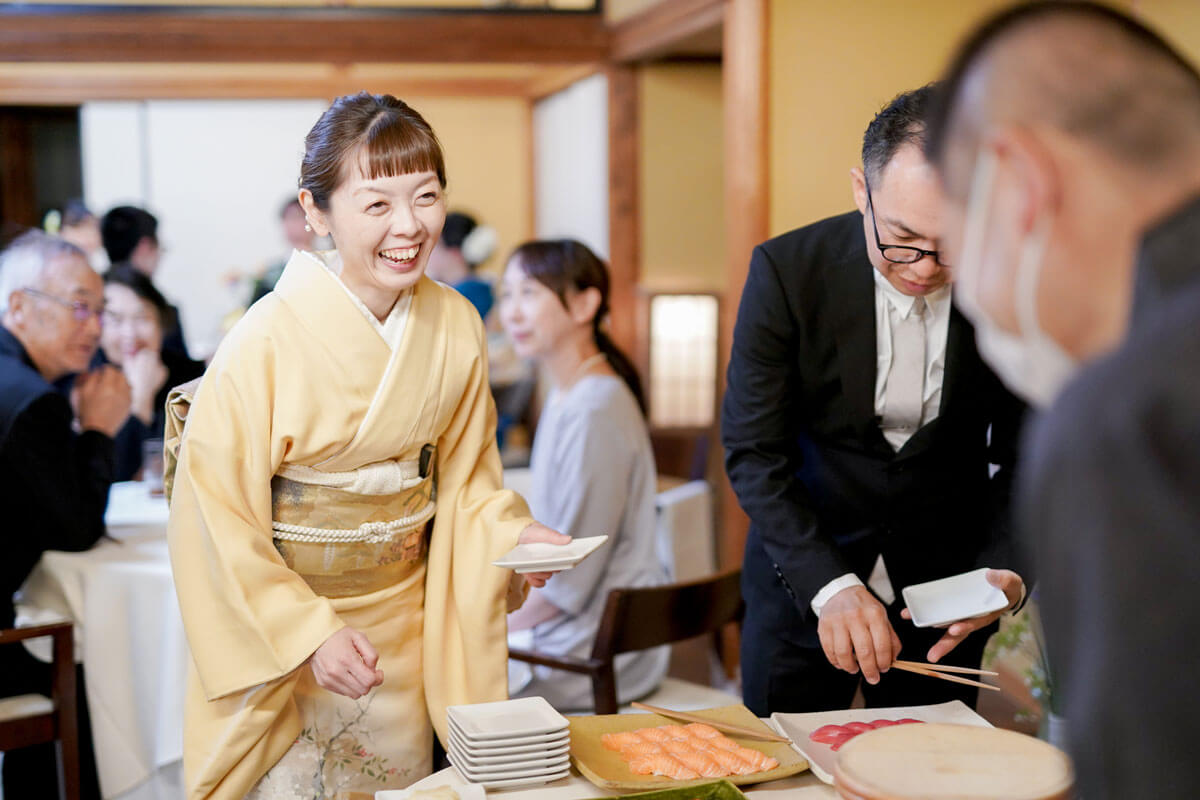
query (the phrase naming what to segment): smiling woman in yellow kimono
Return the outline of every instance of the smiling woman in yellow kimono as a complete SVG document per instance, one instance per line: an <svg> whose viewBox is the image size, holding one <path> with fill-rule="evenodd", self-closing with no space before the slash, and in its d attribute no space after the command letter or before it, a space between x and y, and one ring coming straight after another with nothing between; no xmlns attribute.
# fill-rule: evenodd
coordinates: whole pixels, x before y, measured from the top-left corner
<svg viewBox="0 0 1200 800"><path fill-rule="evenodd" d="M444 219L445 172L437 139L418 113L394 98L362 94L337 100L307 137L299 197L315 231L333 236L338 251L293 254L274 292L256 304L227 336L194 397L183 433L171 502L170 545L178 594L195 666L187 693L185 767L188 798L368 798L378 789L403 787L430 772L433 727L444 736L446 705L504 699L506 690L505 612L522 594L509 588L511 574L489 564L520 541L568 541L531 520L522 499L502 487L481 323L469 301L421 275Z"/></svg>

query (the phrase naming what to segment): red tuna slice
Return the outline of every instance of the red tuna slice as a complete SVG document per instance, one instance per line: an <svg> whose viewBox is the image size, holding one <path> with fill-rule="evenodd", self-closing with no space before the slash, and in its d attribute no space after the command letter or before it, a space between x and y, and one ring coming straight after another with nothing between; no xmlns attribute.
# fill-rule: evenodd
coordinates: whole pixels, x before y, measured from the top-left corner
<svg viewBox="0 0 1200 800"><path fill-rule="evenodd" d="M812 732L809 737L811 741L828 744L832 744L845 738L847 734L852 733L847 728L841 725L831 725L823 726Z"/></svg>

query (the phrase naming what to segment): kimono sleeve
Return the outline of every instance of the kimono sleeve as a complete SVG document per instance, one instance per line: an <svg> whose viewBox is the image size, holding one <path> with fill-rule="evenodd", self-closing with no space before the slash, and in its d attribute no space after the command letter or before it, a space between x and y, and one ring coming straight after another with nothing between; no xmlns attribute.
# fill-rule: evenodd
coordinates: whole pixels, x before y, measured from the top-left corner
<svg viewBox="0 0 1200 800"><path fill-rule="evenodd" d="M496 413L488 382L485 343L481 321L471 306L460 298L454 300L462 305L451 324L473 325L473 337L457 336L448 351L447 370L457 363L464 372L465 387L438 442L438 504L427 569L424 638L425 688L429 711L438 734L446 741L445 706L501 700L507 697L507 597L512 573L491 564L517 544L520 533L533 521L524 500L514 492L502 488L502 469L495 435Z"/></svg>
<svg viewBox="0 0 1200 800"><path fill-rule="evenodd" d="M327 599L316 595L298 574L288 568L273 545L270 482L286 451L287 437L274 429L276 350L267 336L234 336L224 344L202 382L189 411L172 494L168 535L177 592L193 659L205 694L211 700L279 678L300 666L328 637L343 626Z"/></svg>

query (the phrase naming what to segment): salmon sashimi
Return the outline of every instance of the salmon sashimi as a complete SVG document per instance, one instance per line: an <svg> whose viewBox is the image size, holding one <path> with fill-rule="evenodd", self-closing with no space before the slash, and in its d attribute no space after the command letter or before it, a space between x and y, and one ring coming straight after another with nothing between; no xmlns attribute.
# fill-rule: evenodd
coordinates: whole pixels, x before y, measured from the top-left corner
<svg viewBox="0 0 1200 800"><path fill-rule="evenodd" d="M701 775L668 754L661 753L635 760L630 763L631 771L636 774L651 775L659 775L678 780L692 780L697 778Z"/></svg>
<svg viewBox="0 0 1200 800"><path fill-rule="evenodd" d="M695 771L704 777L722 777L730 774L714 757L711 753L694 749L689 752L676 754L676 759L685 766Z"/></svg>
<svg viewBox="0 0 1200 800"><path fill-rule="evenodd" d="M750 774L759 771L756 767L740 757L736 752L715 749L711 751L713 757L729 774L744 775Z"/></svg>
<svg viewBox="0 0 1200 800"><path fill-rule="evenodd" d="M647 756L662 752L668 749L664 746L674 743L670 742L659 743L639 740L622 748L621 753L628 758Z"/></svg>
<svg viewBox="0 0 1200 800"><path fill-rule="evenodd" d="M656 729L668 735L672 740L687 740L692 733L688 730L688 726L678 725L669 725L667 726L662 726Z"/></svg>
<svg viewBox="0 0 1200 800"><path fill-rule="evenodd" d="M736 751L742 746L722 734L717 737L705 741L711 749L716 749L730 751Z"/></svg>
<svg viewBox="0 0 1200 800"><path fill-rule="evenodd" d="M660 746L663 751L676 756L683 754L695 752L697 748L693 742L684 740L669 740L664 742Z"/></svg>
<svg viewBox="0 0 1200 800"><path fill-rule="evenodd" d="M634 732L644 740L648 741L661 742L669 740L673 738L670 734L663 731L662 728L646 728ZM665 727L678 727L676 726L662 726Z"/></svg>
<svg viewBox="0 0 1200 800"><path fill-rule="evenodd" d="M625 732L604 734L601 738L602 745L607 749L620 752L630 745L641 741L638 731L627 731Z"/></svg>
<svg viewBox="0 0 1200 800"><path fill-rule="evenodd" d="M693 723L685 726L691 736L703 739L712 739L723 735L714 728L708 725L701 723Z"/></svg>
<svg viewBox="0 0 1200 800"><path fill-rule="evenodd" d="M775 768L779 762L754 749L742 746L708 725L698 723L684 726L670 725L602 735L601 741L605 748L618 752L635 775L658 775L677 780L693 780L699 777L711 778L750 774Z"/></svg>
<svg viewBox="0 0 1200 800"><path fill-rule="evenodd" d="M767 756L759 751L750 748L740 747L738 750L734 751L738 756L756 768L756 770L768 770L773 769L779 766L779 762L775 759Z"/></svg>

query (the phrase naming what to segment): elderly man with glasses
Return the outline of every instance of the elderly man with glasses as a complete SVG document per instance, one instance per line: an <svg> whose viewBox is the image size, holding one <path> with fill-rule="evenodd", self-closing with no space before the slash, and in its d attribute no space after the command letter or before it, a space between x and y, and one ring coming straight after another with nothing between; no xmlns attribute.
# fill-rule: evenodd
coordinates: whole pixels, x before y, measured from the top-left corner
<svg viewBox="0 0 1200 800"><path fill-rule="evenodd" d="M860 684L869 707L976 700L971 688L889 669L903 647L906 657L978 668L987 636L1001 612L955 623L945 629L914 627L900 598L903 587L983 567L1015 608L1024 596L1024 583L1013 565L1007 516L1017 427L1023 409L980 360L971 326L951 305L948 268L938 248L942 200L937 181L921 150L931 86L898 96L876 115L863 137L863 167L850 172L858 211L827 219L767 241L754 250L737 320L722 419L727 471L740 503L751 519L743 566L743 592L748 606L741 644L745 702L756 714L848 709Z"/></svg>
<svg viewBox="0 0 1200 800"><path fill-rule="evenodd" d="M114 469L113 436L129 416L130 390L120 371L108 365L90 373L86 371L99 343L104 286L81 250L66 242L35 231L18 238L0 257L0 505L4 518L4 557L0 561L0 629L14 626L13 596L46 549L74 551L89 549L104 533L104 513ZM9 751L3 761L4 796L15 798L52 796L56 781L54 749L48 745ZM50 692L50 669L18 647L0 649L0 696ZM98 796L85 715L80 726L85 796ZM69 399L56 385L72 374L78 374ZM86 703L80 702L81 713L86 714Z"/></svg>

